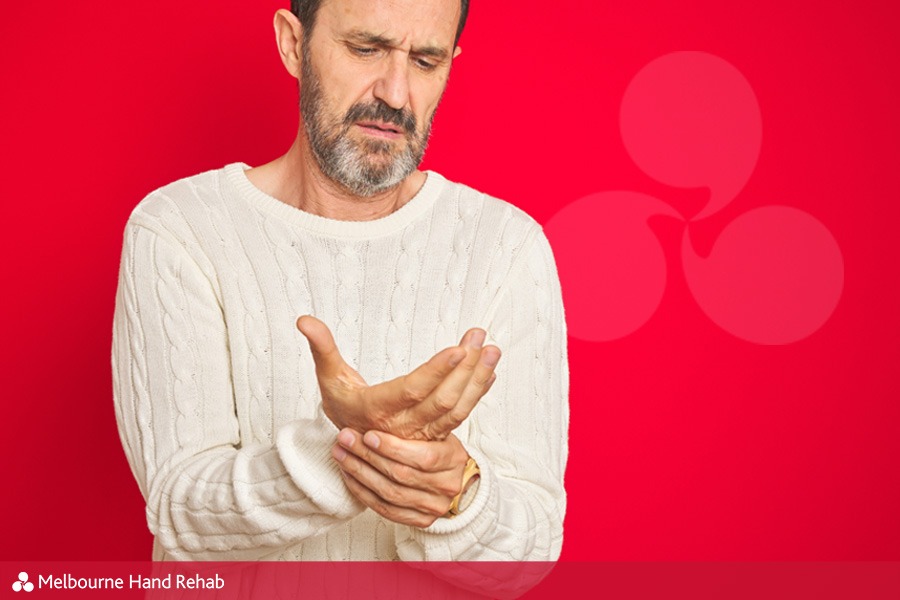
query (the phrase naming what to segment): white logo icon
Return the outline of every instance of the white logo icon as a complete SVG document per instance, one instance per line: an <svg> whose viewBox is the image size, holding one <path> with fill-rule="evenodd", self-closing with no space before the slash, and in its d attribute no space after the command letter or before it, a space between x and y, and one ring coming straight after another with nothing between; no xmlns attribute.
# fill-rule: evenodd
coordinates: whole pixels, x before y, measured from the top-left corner
<svg viewBox="0 0 900 600"><path fill-rule="evenodd" d="M23 591L27 592L31 592L34 588L34 584L28 581L28 574L25 572L20 572L18 576L18 580L12 584L12 589L16 592Z"/></svg>

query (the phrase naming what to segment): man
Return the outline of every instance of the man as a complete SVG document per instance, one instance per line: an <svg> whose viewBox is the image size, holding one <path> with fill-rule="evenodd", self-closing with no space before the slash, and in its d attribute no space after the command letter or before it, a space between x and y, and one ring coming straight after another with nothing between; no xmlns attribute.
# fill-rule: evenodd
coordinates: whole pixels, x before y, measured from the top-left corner
<svg viewBox="0 0 900 600"><path fill-rule="evenodd" d="M301 125L289 152L257 169L238 162L154 190L135 210L126 228L115 317L113 352L116 410L123 446L146 501L156 560L523 560L556 560L561 549L568 416L566 340L559 286L550 248L538 225L515 207L418 168L458 45L469 2L456 0L305 0L275 14L277 44L284 66L300 83Z"/></svg>

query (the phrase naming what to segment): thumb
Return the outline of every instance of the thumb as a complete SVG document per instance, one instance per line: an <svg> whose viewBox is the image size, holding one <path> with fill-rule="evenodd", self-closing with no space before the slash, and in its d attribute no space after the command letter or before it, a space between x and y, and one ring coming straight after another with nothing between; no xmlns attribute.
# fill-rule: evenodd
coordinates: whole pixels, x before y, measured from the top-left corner
<svg viewBox="0 0 900 600"><path fill-rule="evenodd" d="M296 325L299 331L306 337L316 365L316 370L319 376L335 376L349 367L341 356L330 330L322 321L309 315L305 315L298 318Z"/></svg>

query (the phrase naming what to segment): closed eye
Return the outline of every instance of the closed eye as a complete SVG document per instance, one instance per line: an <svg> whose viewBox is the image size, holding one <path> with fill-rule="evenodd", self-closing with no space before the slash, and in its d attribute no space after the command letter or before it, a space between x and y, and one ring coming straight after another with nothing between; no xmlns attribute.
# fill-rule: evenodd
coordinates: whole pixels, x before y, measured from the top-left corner
<svg viewBox="0 0 900 600"><path fill-rule="evenodd" d="M414 63L421 69L425 71L431 71L435 69L438 65L433 62L423 58L415 58Z"/></svg>
<svg viewBox="0 0 900 600"><path fill-rule="evenodd" d="M358 56L364 57L373 56L378 52L378 48L362 46L348 45L349 50L354 54Z"/></svg>

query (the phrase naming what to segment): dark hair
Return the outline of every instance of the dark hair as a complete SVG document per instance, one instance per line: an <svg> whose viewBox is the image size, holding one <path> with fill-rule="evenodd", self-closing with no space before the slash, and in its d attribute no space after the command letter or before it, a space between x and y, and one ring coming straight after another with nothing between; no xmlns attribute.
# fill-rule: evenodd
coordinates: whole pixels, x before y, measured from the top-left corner
<svg viewBox="0 0 900 600"><path fill-rule="evenodd" d="M291 11L300 21L305 34L311 32L315 23L316 15L321 5L323 0L291 0ZM469 4L469 0L460 0L461 4L461 11L454 44L458 43L467 19Z"/></svg>

